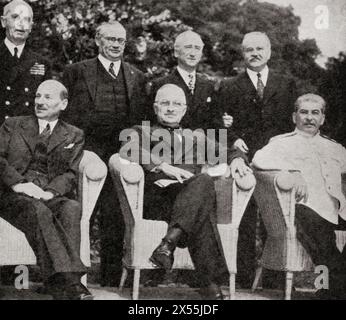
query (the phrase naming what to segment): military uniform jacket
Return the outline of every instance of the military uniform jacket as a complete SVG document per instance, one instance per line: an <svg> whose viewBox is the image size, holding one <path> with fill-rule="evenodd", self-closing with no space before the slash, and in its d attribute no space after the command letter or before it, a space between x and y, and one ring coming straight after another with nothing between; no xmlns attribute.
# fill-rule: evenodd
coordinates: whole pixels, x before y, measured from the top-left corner
<svg viewBox="0 0 346 320"><path fill-rule="evenodd" d="M20 182L25 181L24 175L28 168L32 160L39 133L38 119L34 116L10 117L4 122L0 129L0 188L7 188ZM63 121L59 120L54 129L50 137L47 150L48 154L48 178L49 182L46 189L54 191L60 195L66 195L75 190L77 185L78 173L78 168L83 152L84 138L83 131Z"/></svg>
<svg viewBox="0 0 346 320"><path fill-rule="evenodd" d="M277 136L271 139L270 143L256 153L253 160L253 165L258 168L264 170L299 170L307 183L308 191L308 202L305 204L314 210L324 218L333 223L338 224L338 214L346 221L346 200L342 190L341 175L346 172L346 150L343 146L328 138L323 137L319 134L313 137L308 137L297 130L290 133Z"/></svg>
<svg viewBox="0 0 346 320"><path fill-rule="evenodd" d="M7 117L34 114L34 99L38 85L43 81L51 78L51 67L49 61L31 50L26 45L18 62L14 59L5 44L1 41L0 46L0 75L0 125Z"/></svg>

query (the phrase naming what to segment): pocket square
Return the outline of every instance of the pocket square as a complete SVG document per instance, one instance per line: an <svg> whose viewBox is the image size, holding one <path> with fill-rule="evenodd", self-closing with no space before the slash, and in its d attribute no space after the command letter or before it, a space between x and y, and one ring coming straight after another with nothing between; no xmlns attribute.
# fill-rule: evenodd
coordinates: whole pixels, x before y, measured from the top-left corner
<svg viewBox="0 0 346 320"><path fill-rule="evenodd" d="M75 144L74 143L70 143L70 144L64 147L64 149L69 149L73 148Z"/></svg>

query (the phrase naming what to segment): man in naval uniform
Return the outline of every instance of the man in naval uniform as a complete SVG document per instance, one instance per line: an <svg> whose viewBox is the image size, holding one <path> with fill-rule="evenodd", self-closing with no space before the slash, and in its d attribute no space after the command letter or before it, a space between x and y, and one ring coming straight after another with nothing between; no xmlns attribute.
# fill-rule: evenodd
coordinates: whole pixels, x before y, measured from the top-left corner
<svg viewBox="0 0 346 320"><path fill-rule="evenodd" d="M321 135L319 131L325 120L325 102L322 97L314 94L305 94L298 98L295 104L295 111L292 116L296 127L293 132L276 136L264 147L256 153L253 159L253 163L256 168L264 170L284 170L291 171L296 177L296 217L297 237L310 255L314 264L327 266L329 271L329 290L321 290L319 294L324 297L330 298L345 299L346 295L346 249L341 253L337 248L335 230L346 218L346 200L342 190L341 175L346 172L346 148L334 141Z"/></svg>
<svg viewBox="0 0 346 320"><path fill-rule="evenodd" d="M33 11L29 4L21 0L13 0L4 7L3 14L1 21L2 27L6 29L6 37L4 41L0 43L0 75L0 124L2 124L7 117L34 114L34 100L36 89L41 82L51 77L50 65L47 60L28 48L26 41L32 29L33 23Z"/></svg>

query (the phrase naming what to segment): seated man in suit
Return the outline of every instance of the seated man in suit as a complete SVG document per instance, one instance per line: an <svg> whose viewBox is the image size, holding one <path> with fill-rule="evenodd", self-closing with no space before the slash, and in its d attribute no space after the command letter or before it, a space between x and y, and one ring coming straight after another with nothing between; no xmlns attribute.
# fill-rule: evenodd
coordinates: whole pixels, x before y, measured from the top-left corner
<svg viewBox="0 0 346 320"><path fill-rule="evenodd" d="M54 80L47 80L40 84L36 92L35 105L35 116L26 116L7 118L0 129L0 187L1 191L0 208L0 216L24 233L36 256L44 278L45 289L56 299L92 299L91 293L80 283L80 278L87 271L80 259L80 230L81 208L79 202L74 200L77 182L78 168L83 152L84 138L83 132L79 129L59 120L59 113L67 107L67 90L62 84Z"/></svg>
<svg viewBox="0 0 346 320"><path fill-rule="evenodd" d="M325 121L325 108L326 104L322 97L314 94L305 94L297 99L292 119L297 128L293 132L276 136L269 143L255 154L253 161L254 167L265 170L290 170L296 177L296 214L297 238L307 250L315 265L326 265L329 270L329 283L330 289L327 293L322 290L320 294L332 298L346 298L346 249L341 254L336 246L336 236L334 231L342 221L346 219L346 200L342 191L341 174L346 172L346 149L334 141L320 134L319 129Z"/></svg>
<svg viewBox="0 0 346 320"><path fill-rule="evenodd" d="M208 162L214 164L222 162L230 164L232 175L240 174L242 176L251 171L245 163L246 156L240 151L228 150L214 140L209 139L201 129L193 132L189 129L181 129L180 123L186 111L186 100L184 92L181 88L173 84L165 84L157 92L154 105L154 110L157 116L157 123L153 126L138 126L127 132L127 143L121 148L120 153L122 157L142 164L145 171L144 218L167 221L169 226L167 233L162 242L153 253L150 259L152 263L167 270L172 269L175 246L188 247L201 283L201 292L202 296L210 299L222 297L220 286L228 274L216 226L216 198L213 179L208 175L201 173L202 165ZM218 150L218 157L211 160L215 154Z"/></svg>

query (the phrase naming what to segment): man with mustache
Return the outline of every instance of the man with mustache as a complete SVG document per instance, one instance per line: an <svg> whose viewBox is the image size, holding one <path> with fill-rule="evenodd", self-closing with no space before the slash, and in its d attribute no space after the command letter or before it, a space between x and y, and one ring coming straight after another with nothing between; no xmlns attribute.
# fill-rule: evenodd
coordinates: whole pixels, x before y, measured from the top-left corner
<svg viewBox="0 0 346 320"><path fill-rule="evenodd" d="M253 159L253 165L257 168L263 170L283 170L292 172L296 177L296 202L295 219L297 230L297 237L310 255L315 265L324 265L328 267L329 273L329 290L322 290L321 295L330 298L346 298L346 249L341 254L336 247L335 231L339 224L344 224L346 219L346 200L342 191L341 174L346 173L346 149L340 144L320 134L319 130L325 120L325 112L326 104L322 97L312 93L303 95L296 100L293 121L296 127L293 132L276 136L270 140L269 144L257 152Z"/></svg>
<svg viewBox="0 0 346 320"><path fill-rule="evenodd" d="M33 23L33 11L29 4L21 0L13 0L4 7L1 19L2 27L6 29L6 38L0 45L0 75L0 125L7 117L34 114L34 100L36 89L41 82L51 77L51 68L48 60L33 52L26 43L32 29Z"/></svg>
<svg viewBox="0 0 346 320"><path fill-rule="evenodd" d="M123 55L126 43L127 35L125 28L117 21L103 23L97 27L95 41L100 53L97 57L67 66L63 76L63 82L68 89L71 97L69 108L63 117L68 122L84 130L86 138L85 149L90 150L98 154L106 164L112 154L117 153L120 146L119 133L125 128L133 126L145 119L146 101L146 80L143 73L123 60ZM118 285L121 273L122 248L124 224L111 179L108 177L99 198L98 206L100 210L99 223L100 223L101 247L100 253L101 259L101 284L106 285Z"/></svg>
<svg viewBox="0 0 346 320"><path fill-rule="evenodd" d="M80 282L81 276L86 273L86 268L80 260L80 230L81 208L80 203L76 200L76 190L78 175L78 166L83 154L84 134L81 130L59 119L60 112L66 109L68 102L67 90L60 82L53 80L47 80L40 84L37 90L35 100L35 115L7 118L0 128L0 190L1 194L0 203L0 216L18 229L24 233L36 256L40 267L46 290L55 299L81 300L92 299L92 295Z"/></svg>
<svg viewBox="0 0 346 320"><path fill-rule="evenodd" d="M221 127L228 126L228 143L248 154L250 161L255 152L266 144L271 137L292 130L292 125L290 119L296 97L296 87L294 81L274 72L267 64L271 56L271 42L265 33L256 31L245 34L242 43L242 51L246 70L233 79L222 82L216 104L220 110L219 117ZM249 203L240 225L238 251L238 281L244 287L251 287L255 271L255 251L256 217L257 208L253 198Z"/></svg>

